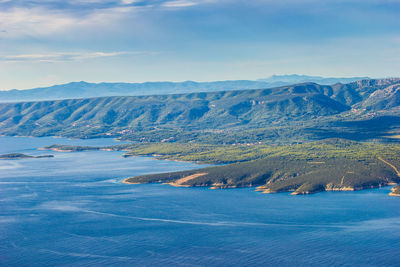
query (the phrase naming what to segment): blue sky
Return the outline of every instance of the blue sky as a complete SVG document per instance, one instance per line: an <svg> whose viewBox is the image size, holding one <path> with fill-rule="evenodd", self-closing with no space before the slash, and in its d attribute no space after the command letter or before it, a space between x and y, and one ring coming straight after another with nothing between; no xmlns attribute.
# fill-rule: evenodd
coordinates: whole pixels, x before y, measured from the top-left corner
<svg viewBox="0 0 400 267"><path fill-rule="evenodd" d="M400 76L400 0L242 0L62 0L0 0L0 89L29 88L73 81L108 82L178 81L189 80L204 81L234 79L255 79L277 74L288 74L292 73L327 76L364 76L377 77Z"/></svg>

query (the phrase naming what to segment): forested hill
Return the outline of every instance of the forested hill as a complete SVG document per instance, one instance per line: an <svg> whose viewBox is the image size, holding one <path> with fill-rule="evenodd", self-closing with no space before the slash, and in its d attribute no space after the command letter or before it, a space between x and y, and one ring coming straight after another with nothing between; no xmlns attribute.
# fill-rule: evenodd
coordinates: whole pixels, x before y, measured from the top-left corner
<svg viewBox="0 0 400 267"><path fill-rule="evenodd" d="M184 81L186 82L156 82L134 83L89 83L84 81L31 89L25 90L16 90L0 91L0 102L11 102L68 99L77 98L84 98L108 96L127 96L150 95L176 94L181 93L206 92L210 92L227 90L252 89L270 88L279 86L288 85L304 82L316 82L322 84L346 83L363 79L369 79L365 77L337 78L330 78L291 74L293 75L274 75L268 78L257 80L236 80L226 81L204 82Z"/></svg>
<svg viewBox="0 0 400 267"><path fill-rule="evenodd" d="M267 89L247 90L148 96L104 97L98 98L0 104L0 134L7 135L31 135L35 136L52 135L59 135L81 137L86 137L106 135L119 136L124 135L130 129L134 131L141 131L151 129L188 129L192 130L221 129L253 129L288 126L305 122L312 123L352 119L375 118L381 116L391 116L398 119L400 115L400 79L382 79L380 80L364 80L347 84L321 85L314 83L306 83Z"/></svg>

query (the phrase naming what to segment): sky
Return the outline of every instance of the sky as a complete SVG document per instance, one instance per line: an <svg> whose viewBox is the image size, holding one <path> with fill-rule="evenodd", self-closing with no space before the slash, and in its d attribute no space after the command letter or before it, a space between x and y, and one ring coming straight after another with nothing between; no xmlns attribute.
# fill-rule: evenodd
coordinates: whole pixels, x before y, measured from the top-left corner
<svg viewBox="0 0 400 267"><path fill-rule="evenodd" d="M354 76L387 77L400 76L400 0L61 0L0 0L0 90L13 89L24 89L76 81L105 82L182 81L188 80L201 81L252 79L264 78L274 74L293 74L318 75L328 77L350 77Z"/></svg>

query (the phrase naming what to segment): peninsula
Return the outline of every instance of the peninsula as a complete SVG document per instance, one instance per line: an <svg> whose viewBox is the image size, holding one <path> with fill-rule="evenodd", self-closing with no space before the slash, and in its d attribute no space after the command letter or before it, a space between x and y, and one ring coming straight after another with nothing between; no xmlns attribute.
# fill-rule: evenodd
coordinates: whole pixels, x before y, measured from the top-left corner
<svg viewBox="0 0 400 267"><path fill-rule="evenodd" d="M261 144L249 145L220 145L168 143L136 143L105 147L81 147L53 145L42 149L58 150L60 147L65 151L104 150L115 151L125 151L122 157L139 156L153 156L157 159L184 161L188 161L205 164L224 164L215 166L180 172L156 174L127 178L123 182L136 184L145 183L163 183L180 187L193 187L202 186L214 189L246 187L257 187L257 191L265 193L290 192L295 195L300 194L309 194L324 191L350 191L394 185L400 182L400 174L397 169L400 164L400 145L394 144L382 144L359 142L340 139L327 139L304 144L274 146Z"/></svg>

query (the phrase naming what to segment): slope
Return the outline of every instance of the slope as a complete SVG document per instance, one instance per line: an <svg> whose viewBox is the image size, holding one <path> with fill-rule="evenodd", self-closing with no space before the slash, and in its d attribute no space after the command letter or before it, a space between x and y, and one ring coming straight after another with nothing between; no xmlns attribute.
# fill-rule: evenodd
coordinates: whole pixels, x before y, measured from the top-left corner
<svg viewBox="0 0 400 267"><path fill-rule="evenodd" d="M127 96L150 95L178 94L181 93L206 92L229 90L270 88L280 86L304 82L315 82L323 84L345 83L369 78L365 77L341 78L326 78L314 76L296 75L275 75L268 78L255 81L249 80L218 81L214 82L195 82L191 81L179 82L156 82L134 83L99 83L75 82L47 87L24 90L16 90L0 91L0 102L38 101L41 100L55 100L75 98L84 98L110 96Z"/></svg>

